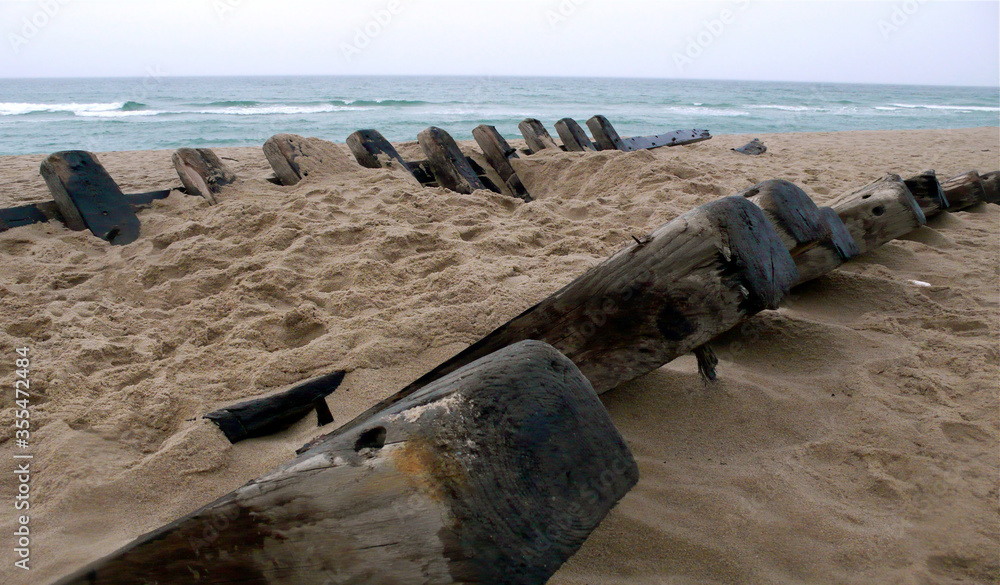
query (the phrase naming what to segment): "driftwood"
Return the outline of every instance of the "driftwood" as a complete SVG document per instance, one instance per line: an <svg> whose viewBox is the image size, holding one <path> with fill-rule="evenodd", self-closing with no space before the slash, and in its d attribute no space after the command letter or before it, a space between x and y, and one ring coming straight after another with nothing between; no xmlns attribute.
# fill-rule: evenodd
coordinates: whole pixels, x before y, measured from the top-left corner
<svg viewBox="0 0 1000 585"><path fill-rule="evenodd" d="M627 148L623 140L606 117L602 115L597 115L587 120L587 125L594 137L594 141L600 150L620 150L625 151Z"/></svg>
<svg viewBox="0 0 1000 585"><path fill-rule="evenodd" d="M316 410L319 426L324 426L334 421L332 415L325 401L325 397L331 394L339 387L345 376L345 371L337 371L296 386L285 392L259 399L244 402L209 413L205 417L215 423L222 431L230 442L234 444L247 439L263 437L282 431L303 418L311 411Z"/></svg>
<svg viewBox="0 0 1000 585"><path fill-rule="evenodd" d="M522 121L519 125L519 129L523 136L528 147L532 153L536 153L546 149L558 149L558 146L540 121L531 117Z"/></svg>
<svg viewBox="0 0 1000 585"><path fill-rule="evenodd" d="M18 227L55 220L65 224L66 222L55 201L46 201L4 209L0 209L0 232ZM169 189L135 194L125 194L124 197L134 212L148 207L153 201L165 199L176 190Z"/></svg>
<svg viewBox="0 0 1000 585"><path fill-rule="evenodd" d="M469 194L476 190L487 188L451 136L445 130L435 127L431 127L421 132L418 136L418 142L428 158L428 162L439 185L445 188L461 193Z"/></svg>
<svg viewBox="0 0 1000 585"><path fill-rule="evenodd" d="M267 585L340 583L409 585L474 583L541 585L567 560L639 477L636 463L584 375L566 358L544 343L525 342L492 354L435 383L341 435L323 442L280 468L189 515L140 538L115 553L58 582L62 585L229 584Z"/></svg>
<svg viewBox="0 0 1000 585"><path fill-rule="evenodd" d="M212 150L205 149L180 148L172 156L172 162L188 194L201 196L213 204L217 203L216 195L226 186L233 184L238 180L236 174L228 168Z"/></svg>
<svg viewBox="0 0 1000 585"><path fill-rule="evenodd" d="M752 141L739 148L734 148L731 150L748 155L761 155L767 151L767 147L759 139L755 138Z"/></svg>
<svg viewBox="0 0 1000 585"><path fill-rule="evenodd" d="M853 193L839 198L830 204L843 221L862 254L910 232L925 224L926 218L904 182L898 175L891 174Z"/></svg>
<svg viewBox="0 0 1000 585"><path fill-rule="evenodd" d="M794 262L760 208L741 197L728 197L703 205L683 215L621 251L392 396L341 428L345 429L402 400L428 384L485 355L522 340L533 339L547 342L566 354L583 372L601 394L694 350L748 316L768 308L775 308L798 277Z"/></svg>
<svg viewBox="0 0 1000 585"><path fill-rule="evenodd" d="M555 123L555 128L567 151L577 152L588 151L596 151L596 147L579 124L573 118L564 118Z"/></svg>
<svg viewBox="0 0 1000 585"><path fill-rule="evenodd" d="M979 174L975 171L970 171L964 174L954 177L942 182L941 186L948 203L947 211L959 211L986 201L986 194Z"/></svg>
<svg viewBox="0 0 1000 585"><path fill-rule="evenodd" d="M473 130L473 136L482 150L487 161L494 169L505 184L512 195L530 202L532 198L524 186L510 162L510 158L518 158L516 150L512 148L494 126L480 125Z"/></svg>
<svg viewBox="0 0 1000 585"><path fill-rule="evenodd" d="M267 140L262 148L280 183L287 186L294 185L310 175L326 174L351 171L354 163L332 143L320 139L288 134L278 134Z"/></svg>
<svg viewBox="0 0 1000 585"><path fill-rule="evenodd" d="M927 219L949 208L949 203L934 170L927 170L920 174L904 180L907 187Z"/></svg>
<svg viewBox="0 0 1000 585"><path fill-rule="evenodd" d="M368 129L354 132L348 138L346 142L351 151L361 166L374 169L383 168L392 170L399 169L422 184L426 181L420 181L411 167L385 137L378 130ZM425 174L424 178L432 178Z"/></svg>
<svg viewBox="0 0 1000 585"><path fill-rule="evenodd" d="M50 155L41 164L40 171L67 226L76 231L88 229L96 236L114 245L125 245L133 242L139 237L140 221L123 193L93 153L82 151L66 151Z"/></svg>
<svg viewBox="0 0 1000 585"><path fill-rule="evenodd" d="M709 131L696 129L690 130L681 130L653 136L622 138L605 116L597 115L588 120L587 124L593 135L599 150L619 150L627 152L691 144L711 139L712 137Z"/></svg>

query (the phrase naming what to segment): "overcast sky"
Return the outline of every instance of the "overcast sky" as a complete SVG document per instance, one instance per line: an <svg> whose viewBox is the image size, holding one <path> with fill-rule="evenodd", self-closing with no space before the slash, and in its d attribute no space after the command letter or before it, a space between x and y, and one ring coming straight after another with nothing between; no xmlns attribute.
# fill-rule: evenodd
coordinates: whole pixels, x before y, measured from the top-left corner
<svg viewBox="0 0 1000 585"><path fill-rule="evenodd" d="M134 76L247 75L437 74L446 75L554 75L972 85L1000 85L1000 13L997 2L920 2L913 0L890 2L683 2L639 0L0 0L0 77Z"/></svg>

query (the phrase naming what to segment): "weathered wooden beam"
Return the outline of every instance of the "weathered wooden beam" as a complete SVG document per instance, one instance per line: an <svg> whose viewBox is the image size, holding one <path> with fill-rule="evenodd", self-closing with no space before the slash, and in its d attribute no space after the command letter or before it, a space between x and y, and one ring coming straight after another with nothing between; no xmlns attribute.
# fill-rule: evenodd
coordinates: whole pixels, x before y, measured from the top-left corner
<svg viewBox="0 0 1000 585"><path fill-rule="evenodd" d="M210 204L217 204L217 196L225 186L231 185L237 181L237 176L211 149L182 148L175 151L171 158L176 171L188 193L192 195L199 195L209 201Z"/></svg>
<svg viewBox="0 0 1000 585"><path fill-rule="evenodd" d="M767 308L775 308L798 277L794 261L761 209L742 197L726 197L691 210L623 250L382 402L341 428L346 429L401 400L430 383L479 358L520 340L535 339L551 344L573 360L600 394L649 372L698 347L753 314Z"/></svg>
<svg viewBox="0 0 1000 585"><path fill-rule="evenodd" d="M347 145L361 166L374 169L383 168L392 170L399 169L412 176L417 182L421 182L411 168L410 164L406 162L398 152L379 131L371 129L355 131L347 138Z"/></svg>
<svg viewBox="0 0 1000 585"><path fill-rule="evenodd" d="M65 151L52 154L41 163L40 171L68 228L78 231L88 229L96 236L114 245L125 245L135 241L139 236L140 222L125 196L94 154L83 151Z"/></svg>
<svg viewBox="0 0 1000 585"><path fill-rule="evenodd" d="M795 260L799 275L796 285L818 278L861 254L861 250L842 220L835 210L829 207L823 207L819 209L831 229L830 237L821 241L818 245L797 255Z"/></svg>
<svg viewBox="0 0 1000 585"><path fill-rule="evenodd" d="M356 163L352 161L339 149L334 144L324 140L289 134L279 134L270 138L263 146L263 150L278 179L283 185L290 186L296 184L308 176L339 173L350 173Z"/></svg>
<svg viewBox="0 0 1000 585"><path fill-rule="evenodd" d="M947 211L959 211L986 201L986 194L979 175L977 171L970 171L942 182L941 186L949 205Z"/></svg>
<svg viewBox="0 0 1000 585"><path fill-rule="evenodd" d="M595 151L596 147L579 124L573 118L564 118L555 123L555 127L558 134L567 150L572 152Z"/></svg>
<svg viewBox="0 0 1000 585"><path fill-rule="evenodd" d="M898 175L891 174L853 193L831 202L830 206L843 221L862 254L910 232L926 223L926 218L904 182Z"/></svg>
<svg viewBox="0 0 1000 585"><path fill-rule="evenodd" d="M988 203L1000 204L1000 171L994 171L980 176L981 182L984 192L984 201Z"/></svg>
<svg viewBox="0 0 1000 585"><path fill-rule="evenodd" d="M634 137L622 139L626 151L646 150L664 147L669 147L687 145L708 140L712 138L711 133L707 130L691 129L693 130L680 130L658 135L642 137Z"/></svg>
<svg viewBox="0 0 1000 585"><path fill-rule="evenodd" d="M442 187L461 193L472 193L473 191L486 188L453 138L443 129L436 127L430 127L421 132L418 136L418 142L428 158L428 162L437 181Z"/></svg>
<svg viewBox="0 0 1000 585"><path fill-rule="evenodd" d="M518 176L509 159L518 157L516 150L512 148L495 127L483 124L473 129L473 136L482 150L487 161L494 169L505 184L512 195L530 202L532 198Z"/></svg>
<svg viewBox="0 0 1000 585"><path fill-rule="evenodd" d="M345 376L345 371L337 371L330 374L299 384L287 391L274 395L244 402L209 413L204 417L213 421L233 444L248 439L257 438L280 432L300 420L313 410L317 410L319 425L324 426L333 420L324 398L331 394L339 387Z"/></svg>
<svg viewBox="0 0 1000 585"><path fill-rule="evenodd" d="M547 149L558 149L558 146L540 121L532 118L524 119L519 125L519 128L529 149L534 153Z"/></svg>
<svg viewBox="0 0 1000 585"><path fill-rule="evenodd" d="M590 130L599 149L600 150L616 150L627 151L627 146L608 119L602 115L597 115L587 120L587 125Z"/></svg>
<svg viewBox="0 0 1000 585"><path fill-rule="evenodd" d="M546 582L638 480L637 464L587 380L568 358L543 343L528 341L501 350L433 383L408 399L369 418L349 432L323 442L287 464L195 512L142 537L113 554L59 581L59 585L222 584L274 585L340 583L417 585L476 584L540 585Z"/></svg>
<svg viewBox="0 0 1000 585"><path fill-rule="evenodd" d="M904 180L904 182L924 214L928 218L938 214L948 208L949 204L934 170L927 170L920 174Z"/></svg>

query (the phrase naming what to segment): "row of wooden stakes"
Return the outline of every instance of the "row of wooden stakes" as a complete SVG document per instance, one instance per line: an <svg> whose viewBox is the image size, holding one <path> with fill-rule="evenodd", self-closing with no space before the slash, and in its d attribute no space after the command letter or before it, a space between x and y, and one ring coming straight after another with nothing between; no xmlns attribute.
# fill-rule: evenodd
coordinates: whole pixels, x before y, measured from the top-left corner
<svg viewBox="0 0 1000 585"><path fill-rule="evenodd" d="M389 398L332 432L303 447L292 461L216 501L145 536L58 583L66 585L129 585L147 582L228 584L361 583L438 584L485 583L529 585L546 583L638 480L638 466L597 396L693 351L707 377L718 363L708 346L713 339L761 311L776 308L793 286L820 277L853 258L919 228L933 215L1000 200L1000 173L969 173L941 182L932 170L907 179L892 174L820 208L794 183L774 179L691 210L635 242Z"/></svg>
<svg viewBox="0 0 1000 585"><path fill-rule="evenodd" d="M72 230L90 230L94 235L115 245L127 245L139 238L140 224L136 211L171 194L173 189L125 195L94 154L82 151L66 151L49 155L39 168L54 200L0 210L0 232L16 227L54 220L63 222ZM501 186L491 179L489 173L471 157L465 155L451 136L441 128L431 127L418 135L418 142L427 156L426 160L407 162L377 130L359 130L346 141L358 164L368 168L397 169L422 186L441 187L463 193L486 189L531 201L531 197L509 161L519 155L493 126L481 125L472 132ZM579 124L568 117L555 124L563 144L558 146L539 120L526 118L519 126L528 146L524 151L529 154L552 148L579 152L591 150L617 150L630 151L694 143L711 138L708 131L692 130L647 137L621 138L606 116L594 116L587 123L596 139L591 141ZM293 186L312 173L337 172L344 164L325 141L280 133L264 143L263 150L275 174L274 183ZM214 205L221 189L238 181L237 176L209 149L181 148L173 154L173 163L187 194L201 196Z"/></svg>

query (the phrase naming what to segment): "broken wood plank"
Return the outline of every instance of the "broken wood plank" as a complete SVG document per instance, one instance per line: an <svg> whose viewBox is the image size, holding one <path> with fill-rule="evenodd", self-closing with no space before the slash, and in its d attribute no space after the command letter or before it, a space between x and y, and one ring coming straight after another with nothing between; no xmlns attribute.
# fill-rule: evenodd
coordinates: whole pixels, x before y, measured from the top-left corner
<svg viewBox="0 0 1000 585"><path fill-rule="evenodd" d="M134 242L139 236L140 222L125 196L94 154L83 151L65 151L52 154L41 163L40 171L68 228L78 231L88 229L96 236L114 245L124 245Z"/></svg>
<svg viewBox="0 0 1000 585"><path fill-rule="evenodd" d="M711 133L707 130L691 129L693 130L679 130L654 136L625 138L623 141L626 151L646 150L664 147L669 147L687 145L708 140L712 138Z"/></svg>
<svg viewBox="0 0 1000 585"><path fill-rule="evenodd" d="M325 397L333 393L341 384L347 372L337 371L330 374L299 384L287 391L274 395L244 402L209 413L204 417L213 421L233 444L248 439L263 437L282 431L300 420L313 410L317 410L320 427L328 423L331 416L325 402Z"/></svg>
<svg viewBox="0 0 1000 585"><path fill-rule="evenodd" d="M231 185L237 181L237 176L211 149L180 148L173 153L172 159L175 169L189 195L199 195L207 200L211 204L217 204L217 196L225 186Z"/></svg>
<svg viewBox="0 0 1000 585"><path fill-rule="evenodd" d="M948 201L934 170L929 170L905 180L904 182L925 215L928 218L938 214L949 207Z"/></svg>
<svg viewBox="0 0 1000 585"><path fill-rule="evenodd" d="M980 176L977 171L970 171L942 182L941 186L949 205L947 211L959 211L986 201L986 193L983 188Z"/></svg>
<svg viewBox="0 0 1000 585"><path fill-rule="evenodd" d="M616 150L627 151L628 149L623 140L606 117L602 115L597 115L587 120L587 125L590 130L599 149L603 151L608 150Z"/></svg>
<svg viewBox="0 0 1000 585"><path fill-rule="evenodd" d="M270 138L263 146L264 153L282 185L291 186L312 175L343 173L349 173L357 166L336 145L324 140L289 134L279 134Z"/></svg>
<svg viewBox="0 0 1000 585"><path fill-rule="evenodd" d="M277 469L197 511L141 537L111 555L59 581L58 585L137 585L143 583L255 584L495 584L542 585L554 574L637 481L639 468L586 378L571 361L546 344L528 340L499 351L431 384L409 399L371 417L347 433L325 441Z"/></svg>
<svg viewBox="0 0 1000 585"><path fill-rule="evenodd" d="M595 151L596 147L579 124L573 118L564 118L555 123L555 127L558 134L567 150L572 152Z"/></svg>
<svg viewBox="0 0 1000 585"><path fill-rule="evenodd" d="M473 136L482 150L487 161L495 170L510 192L514 196L530 202L532 198L518 176L509 159L518 157L516 150L512 148L495 127L483 124L473 129Z"/></svg>
<svg viewBox="0 0 1000 585"><path fill-rule="evenodd" d="M476 190L486 188L453 138L443 129L436 127L430 127L421 132L418 136L418 142L428 158L428 162L437 181L442 187L461 193L469 194Z"/></svg>
<svg viewBox="0 0 1000 585"><path fill-rule="evenodd" d="M623 250L382 402L340 428L344 429L401 400L430 383L483 356L520 340L533 339L551 344L576 363L600 394L656 369L726 331L746 317L767 308L775 308L798 277L794 261L761 209L738 195L717 200L686 213Z"/></svg>
<svg viewBox="0 0 1000 585"><path fill-rule="evenodd" d="M558 149L558 146L540 121L532 118L528 118L519 123L519 129L523 136L528 147L534 154L546 149Z"/></svg>
<svg viewBox="0 0 1000 585"><path fill-rule="evenodd" d="M844 223L862 254L866 253L925 224L926 218L904 182L898 175L891 174L853 193L839 198L830 204Z"/></svg>

